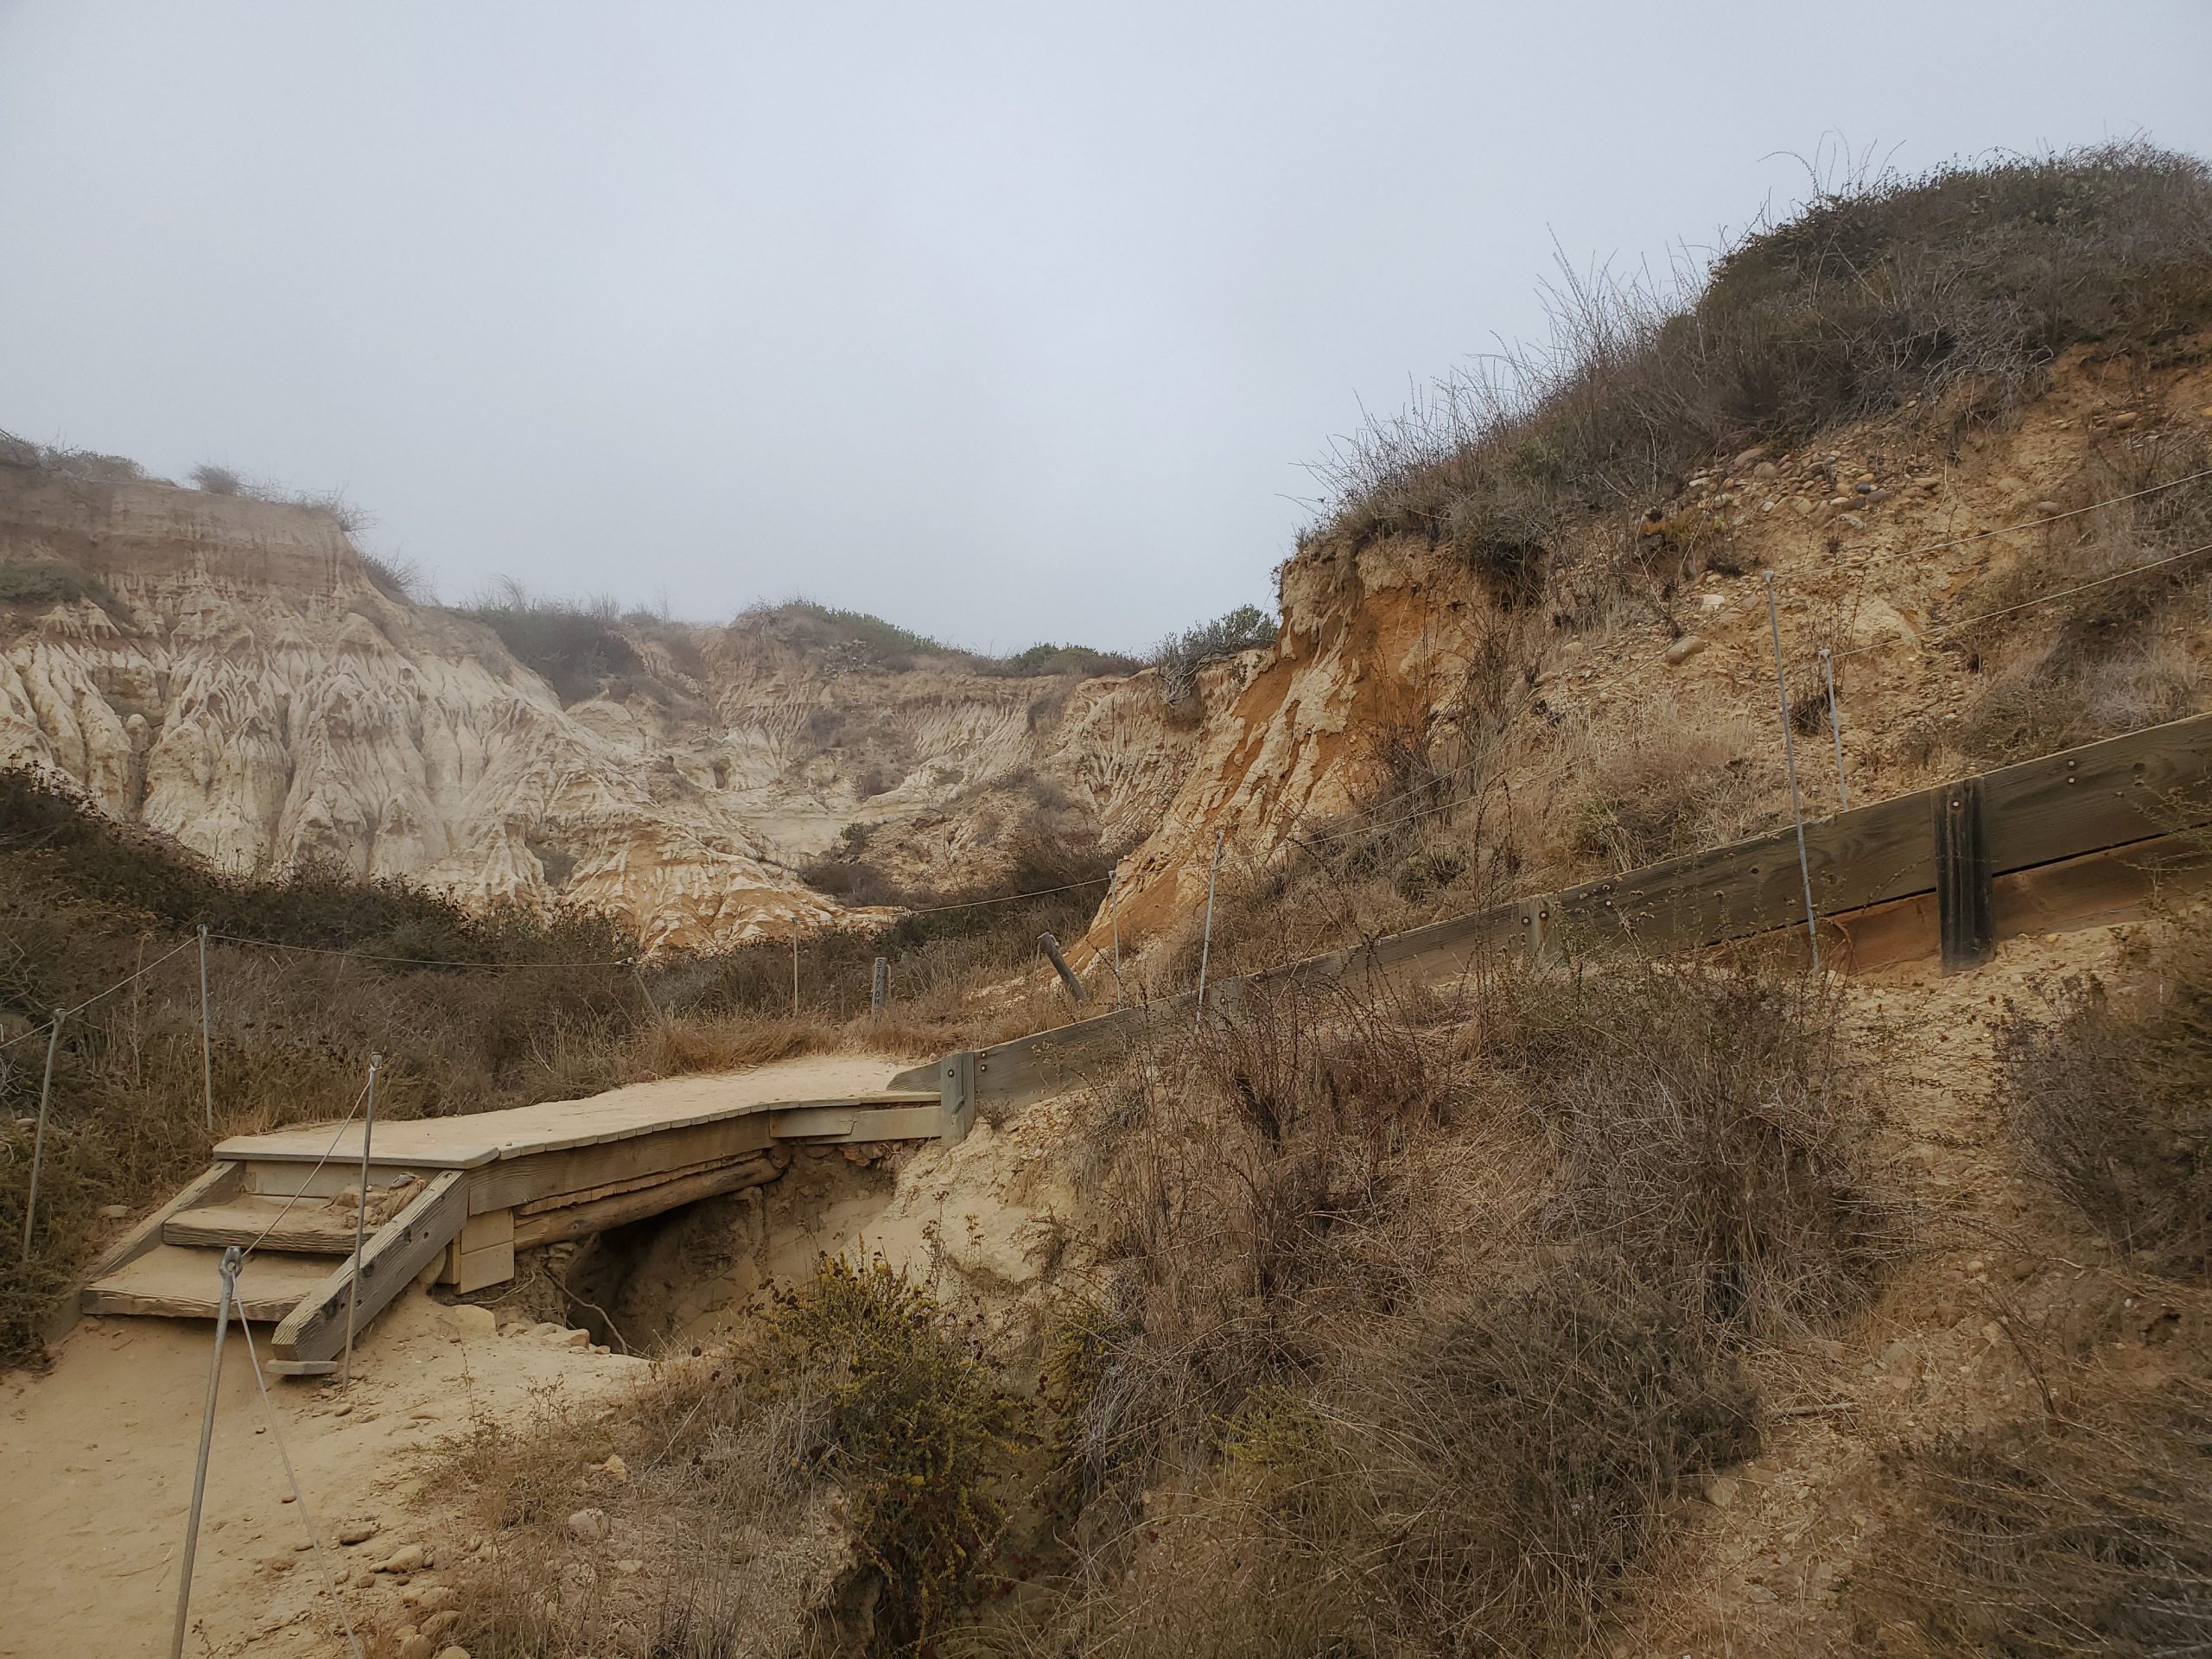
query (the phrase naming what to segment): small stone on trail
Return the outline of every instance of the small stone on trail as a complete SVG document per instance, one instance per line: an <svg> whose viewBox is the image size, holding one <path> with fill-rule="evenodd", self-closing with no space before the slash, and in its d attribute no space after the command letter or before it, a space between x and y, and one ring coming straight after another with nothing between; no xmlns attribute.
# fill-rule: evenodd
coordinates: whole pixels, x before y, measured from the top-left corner
<svg viewBox="0 0 2212 1659"><path fill-rule="evenodd" d="M609 1530L609 1522L604 1510L594 1508L577 1510L568 1517L566 1526L572 1536L583 1542L597 1542L606 1538Z"/></svg>
<svg viewBox="0 0 2212 1659"><path fill-rule="evenodd" d="M1688 633L1668 648L1663 659L1668 665L1678 665L1708 647L1711 642L1700 635Z"/></svg>
<svg viewBox="0 0 2212 1659"><path fill-rule="evenodd" d="M421 1544L410 1544L401 1548L378 1564L376 1570L381 1573L407 1573L418 1570L425 1564L425 1551Z"/></svg>
<svg viewBox="0 0 2212 1659"><path fill-rule="evenodd" d="M588 1349L592 1345L588 1331L572 1329L565 1332L560 1339L563 1344L571 1349L579 1350Z"/></svg>
<svg viewBox="0 0 2212 1659"><path fill-rule="evenodd" d="M626 1481L628 1471L626 1461L618 1454L611 1454L601 1466L602 1471L613 1481L620 1483Z"/></svg>
<svg viewBox="0 0 2212 1659"><path fill-rule="evenodd" d="M441 1650L435 1655L435 1659L472 1659L467 1649L457 1645L453 1645Z"/></svg>
<svg viewBox="0 0 2212 1659"><path fill-rule="evenodd" d="M1708 1481L1705 1491L1706 1499L1716 1508L1726 1510L1732 1507L1740 1491L1740 1484L1736 1479L1724 1476L1717 1476Z"/></svg>
<svg viewBox="0 0 2212 1659"><path fill-rule="evenodd" d="M373 1521L367 1521L350 1523L340 1529L336 1535L340 1545L352 1546L362 1543L376 1535L379 1529L378 1523Z"/></svg>
<svg viewBox="0 0 2212 1659"><path fill-rule="evenodd" d="M398 1659L432 1659L435 1652L435 1644L432 1638L408 1627L400 1638L397 1650Z"/></svg>
<svg viewBox="0 0 2212 1659"><path fill-rule="evenodd" d="M126 1218L130 1212L126 1205L111 1204L102 1207L100 1213L104 1219L117 1220Z"/></svg>

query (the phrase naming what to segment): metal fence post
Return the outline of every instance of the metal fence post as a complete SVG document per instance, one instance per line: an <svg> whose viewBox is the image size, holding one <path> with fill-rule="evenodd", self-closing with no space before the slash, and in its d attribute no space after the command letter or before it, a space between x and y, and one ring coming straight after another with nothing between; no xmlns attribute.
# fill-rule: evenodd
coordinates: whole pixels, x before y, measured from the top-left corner
<svg viewBox="0 0 2212 1659"><path fill-rule="evenodd" d="M1217 828L1209 874L1202 945L1200 972L1198 982L1194 1018L1194 1038L1203 1027L1205 994L1210 961L1211 934L1214 909L1216 882L1225 829Z"/></svg>
<svg viewBox="0 0 2212 1659"><path fill-rule="evenodd" d="M50 1031L25 1206L22 1260L28 1264L30 1254L51 1090L59 1036L67 1010L56 1008Z"/></svg>
<svg viewBox="0 0 2212 1659"><path fill-rule="evenodd" d="M191 1497L170 1652L172 1659L183 1659L195 1557L220 1379L220 1368L242 1252L238 1246L227 1248L219 1265L220 1284L213 1356Z"/></svg>
<svg viewBox="0 0 2212 1659"><path fill-rule="evenodd" d="M885 1012L887 1001L888 973L889 964L887 957L879 957L874 959L871 984L871 1018L880 1020Z"/></svg>
<svg viewBox="0 0 2212 1659"><path fill-rule="evenodd" d="M211 1026L207 969L207 947L210 930L207 924L199 925L199 968L203 1071L203 1099L206 1127L212 1135L213 1129Z"/></svg>
<svg viewBox="0 0 2212 1659"><path fill-rule="evenodd" d="M1820 948L1795 755L1773 575L1770 570L1765 575L1782 724L1806 912L1806 920L1813 969L1817 974L1821 969Z"/></svg>
<svg viewBox="0 0 2212 1659"><path fill-rule="evenodd" d="M1823 646L1819 652L1825 675L1829 717L1835 753L1838 774L1840 810L1849 810L1849 804L1844 754L1840 734L1840 713L1836 696L1831 650Z"/></svg>
<svg viewBox="0 0 2212 1659"><path fill-rule="evenodd" d="M1109 874L1109 899L1112 933L1112 962L1116 988L1116 1001L1118 1007L1122 999L1122 987L1120 938L1118 923L1118 868Z"/></svg>
<svg viewBox="0 0 2212 1659"><path fill-rule="evenodd" d="M360 1171L360 1192L357 1218L357 1236L348 1288L347 1322L344 1358L341 1369L341 1385L350 1384L350 1363L355 1338L358 1297L363 1260L366 1217L370 1198L371 1143L376 1103L376 1087L382 1054L373 1052L370 1057Z"/></svg>

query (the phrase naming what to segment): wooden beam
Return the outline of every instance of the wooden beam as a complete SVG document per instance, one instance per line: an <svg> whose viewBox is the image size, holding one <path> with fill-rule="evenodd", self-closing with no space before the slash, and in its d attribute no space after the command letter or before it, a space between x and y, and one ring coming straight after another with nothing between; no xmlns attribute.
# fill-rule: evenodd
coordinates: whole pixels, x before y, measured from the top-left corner
<svg viewBox="0 0 2212 1659"><path fill-rule="evenodd" d="M545 1154L517 1156L472 1172L467 1201L472 1212L518 1207L536 1200L634 1178L664 1176L688 1167L764 1149L772 1139L770 1113L765 1110L679 1128Z"/></svg>
<svg viewBox="0 0 2212 1659"><path fill-rule="evenodd" d="M426 1267L431 1264L461 1228L468 1212L467 1171L449 1170L438 1173L422 1193L372 1236L359 1264L359 1283L356 1329L363 1328ZM274 1333L270 1346L278 1357L295 1360L328 1359L337 1354L345 1341L349 1286L357 1265L349 1260L305 1298Z"/></svg>
<svg viewBox="0 0 2212 1659"><path fill-rule="evenodd" d="M2212 715L2199 715L2008 766L1982 776L1989 854L1993 871L2002 874L2166 834L2212 819Z"/></svg>
<svg viewBox="0 0 2212 1659"><path fill-rule="evenodd" d="M519 1249L604 1231L715 1196L765 1184L781 1172L772 1160L762 1155L615 1196L542 1211L517 1220L512 1248Z"/></svg>

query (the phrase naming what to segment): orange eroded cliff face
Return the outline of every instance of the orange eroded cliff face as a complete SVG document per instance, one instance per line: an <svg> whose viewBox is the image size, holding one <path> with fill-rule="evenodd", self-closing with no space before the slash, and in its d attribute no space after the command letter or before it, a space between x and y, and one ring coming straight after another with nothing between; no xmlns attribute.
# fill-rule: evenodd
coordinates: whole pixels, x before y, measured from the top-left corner
<svg viewBox="0 0 2212 1659"><path fill-rule="evenodd" d="M2212 539L2212 341L2177 342L2156 364L2077 349L2059 365L2048 391L1999 426L1974 426L1917 406L1808 442L1715 458L1669 497L1561 522L1542 594L1502 605L1492 577L1440 539L1310 537L1281 570L1282 632L1274 649L1210 672L1220 705L1156 829L1119 867L1118 914L1125 950L1179 938L1202 905L1217 831L1224 883L1281 874L1314 846L1402 826L1410 811L1434 828L1427 847L1396 840L1344 906L1363 928L1406 926L1757 833L1787 822L1790 805L1764 577L1773 576L1806 811L1826 814L1840 798L1819 652L1836 665L1845 769L1854 803L2201 710L2212 695L2212 619L2201 598L2212 560L2185 557L2139 581L2126 571ZM1093 962L1111 947L1103 910L1084 942ZM2016 606L2011 616L1962 629L1967 618ZM2045 595L2099 583L2070 601ZM1402 796L1408 771L1427 791Z"/></svg>

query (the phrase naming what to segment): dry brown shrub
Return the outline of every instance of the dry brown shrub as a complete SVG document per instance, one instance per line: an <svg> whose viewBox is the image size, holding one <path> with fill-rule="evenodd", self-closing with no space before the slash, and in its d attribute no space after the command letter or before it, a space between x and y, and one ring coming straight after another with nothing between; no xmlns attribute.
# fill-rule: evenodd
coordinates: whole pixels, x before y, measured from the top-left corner
<svg viewBox="0 0 2212 1659"><path fill-rule="evenodd" d="M1566 831L1567 850L1574 857L1615 872L1637 868L1675 855L1740 840L1769 826L1770 766L1759 763L1761 736L1743 720L1693 724L1669 705L1646 705L1629 726L1634 736L1615 747L1592 739L1582 766L1583 788Z"/></svg>
<svg viewBox="0 0 2212 1659"><path fill-rule="evenodd" d="M1552 340L1486 359L1433 387L1406 412L1343 441L1314 469L1329 499L1322 533L1356 548L1382 535L1408 534L1451 547L1503 598L1547 578L1555 605L1574 613L1601 611L1618 592L1664 582L1621 534L1582 534L1594 513L1618 520L1619 504L1662 500L1702 461L1761 441L1794 443L1830 425L1889 412L1916 398L1953 413L1955 429L1997 416L2037 395L2067 345L2094 340L2105 351L2151 350L2212 317L2212 173L2196 158L2126 142L2055 155L1953 164L1916 178L1847 168L1843 177L1816 177L1811 200L1785 222L1762 224L1674 289L1599 270L1548 289Z"/></svg>
<svg viewBox="0 0 2212 1659"><path fill-rule="evenodd" d="M1599 1258L1573 1258L1516 1287L1466 1288L1345 1345L1330 1376L1313 1392L1259 1391L1233 1420L1218 1474L1179 1507L1147 1519L1164 1541L1142 1558L1137 1589L1093 1611L1103 1626L1089 1650L1107 1654L1376 1651L1530 1654L1554 1651L1591 1632L1627 1571L1657 1536L1666 1511L1705 1472L1757 1449L1756 1413L1749 1389L1702 1324ZM1193 1608L1204 1637L1189 1646Z"/></svg>
<svg viewBox="0 0 2212 1659"><path fill-rule="evenodd" d="M1464 1066L1458 1032L1408 1019L1408 1006L1340 987L1258 987L1185 1052L1190 1033L1163 1030L1101 1096L1089 1154L1107 1224L1104 1326L1120 1332L1081 1436L1098 1466L1132 1467L1178 1447L1205 1445L1252 1389L1298 1374L1313 1361L1322 1325L1344 1306L1391 1307L1405 1299L1426 1241L1393 1169L1417 1138L1449 1116Z"/></svg>
<svg viewBox="0 0 2212 1659"><path fill-rule="evenodd" d="M830 1261L812 1281L782 1297L731 1354L666 1365L620 1410L587 1412L553 1392L519 1429L482 1421L446 1449L445 1477L469 1497L499 1544L491 1565L469 1575L460 1639L480 1659L564 1659L618 1649L694 1659L752 1654L909 1654L925 1649L969 1598L1004 1518L999 1502L1015 1408L972 1351L974 1337L918 1285L882 1265ZM603 1554L570 1549L563 1522L582 1506L613 1514L651 1568L633 1580L603 1572ZM602 1467L610 1452L626 1459L626 1478L610 1482Z"/></svg>
<svg viewBox="0 0 2212 1659"><path fill-rule="evenodd" d="M2212 467L2212 454L2201 437L2152 433L2145 441L2098 448L2060 498L2069 510L2112 501L2044 531L2042 543L1962 594L1956 609L1968 617L2009 612L1962 630L1948 643L1989 676L1955 728L1955 741L1971 760L1999 763L2063 749L2183 716L2202 707L2204 677L2196 637L2212 556L2161 562L2212 544L2212 478L2195 477Z"/></svg>
<svg viewBox="0 0 2212 1659"><path fill-rule="evenodd" d="M1916 1221L1897 1172L1878 1147L1882 1116L1876 1080L1852 1058L1834 984L1726 964L1662 964L1627 958L1564 978L1502 976L1486 1008L1483 1053L1513 1079L1522 1107L1546 1135L1557 1165L1544 1225L1552 1236L1618 1253L1649 1281L1675 1287L1718 1323L1770 1335L1823 1325L1867 1303L1891 1265L1911 1248Z"/></svg>
<svg viewBox="0 0 2212 1659"><path fill-rule="evenodd" d="M1109 1229L1092 1294L1070 1308L1046 1369L1067 1569L1019 1612L968 1633L957 1650L1021 1656L1564 1651L1598 1633L1676 1503L1704 1474L1755 1447L1758 1409L1735 1357L1750 1345L1864 1305L1910 1224L1872 1147L1878 1112L1842 1049L1832 996L1798 982L1620 963L1554 984L1494 975L1442 1003L1360 983L1285 988L1228 1007L1192 1046L1167 1032L1096 1097L1082 1160Z"/></svg>
<svg viewBox="0 0 2212 1659"><path fill-rule="evenodd" d="M2073 977L2045 988L2040 1010L2010 1005L1999 1041L2001 1104L2024 1163L2073 1204L2108 1241L2162 1271L2195 1276L2212 1255L2212 943L2198 921L2169 941L2158 957L2110 986L2093 977Z"/></svg>
<svg viewBox="0 0 2212 1659"><path fill-rule="evenodd" d="M638 1077L652 1077L734 1071L826 1051L837 1046L839 1033L824 1021L817 1019L766 1018L740 1014L677 1016L645 1025L632 1044L626 1069Z"/></svg>
<svg viewBox="0 0 2212 1659"><path fill-rule="evenodd" d="M1894 1505L1870 1555L1853 1574L1848 1599L1862 1652L1912 1659L1957 1655L2020 1659L2103 1655L2134 1659L2212 1651L2212 1392L2201 1379L2177 1379L2153 1395L2085 1373L2071 1380L2083 1404L2063 1414L1999 1424L1901 1446L1886 1456Z"/></svg>

